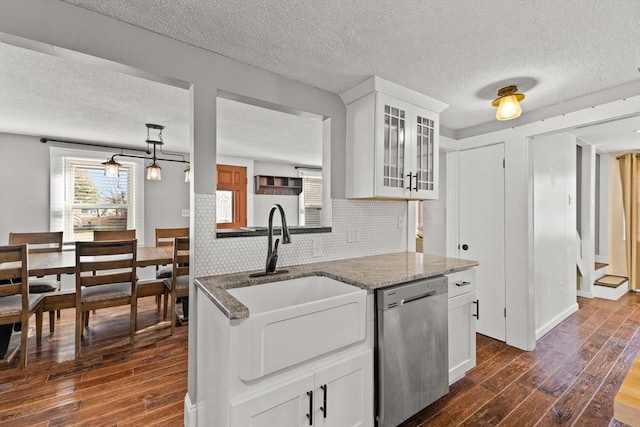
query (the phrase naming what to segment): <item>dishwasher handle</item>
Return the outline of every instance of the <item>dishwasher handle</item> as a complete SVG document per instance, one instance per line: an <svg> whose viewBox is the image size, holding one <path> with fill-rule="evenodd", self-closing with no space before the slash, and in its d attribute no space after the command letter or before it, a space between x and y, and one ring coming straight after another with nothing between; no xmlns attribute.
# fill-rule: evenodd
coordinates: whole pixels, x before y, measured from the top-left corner
<svg viewBox="0 0 640 427"><path fill-rule="evenodd" d="M431 297L436 295L436 291L432 291L421 295L415 296L414 296L401 300L400 303L401 306L410 302L416 301L422 299Z"/></svg>

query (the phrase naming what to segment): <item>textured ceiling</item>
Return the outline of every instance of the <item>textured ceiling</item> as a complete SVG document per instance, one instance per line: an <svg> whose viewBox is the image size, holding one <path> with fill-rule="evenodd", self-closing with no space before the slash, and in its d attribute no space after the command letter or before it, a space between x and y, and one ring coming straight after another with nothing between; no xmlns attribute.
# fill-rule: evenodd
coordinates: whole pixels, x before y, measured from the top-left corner
<svg viewBox="0 0 640 427"><path fill-rule="evenodd" d="M514 126L515 122L497 122L489 101L501 83L517 82L526 94L523 117L570 100L630 82L635 94L639 94L640 38L640 2L636 0L491 1L463 0L352 0L246 0L226 1L192 0L113 0L107 1L69 0L70 3L339 94L372 75L377 75L451 104L442 115L442 125L469 135L488 125ZM100 61L80 62L81 55L57 55L22 49L2 43L0 47L0 132L96 141L135 146L142 145L147 133L143 123L165 124L166 150L189 152L189 100L188 91L105 68ZM251 152L255 159L274 160L300 151L312 155L289 160L301 164L317 164L319 145L310 141L318 137L317 122L224 100L218 116L220 154L239 156ZM638 147L621 120L579 130L581 138L609 152Z"/></svg>
<svg viewBox="0 0 640 427"><path fill-rule="evenodd" d="M70 140L81 140L144 148L146 136L145 122L164 125L165 151L189 152L189 94L187 90L57 56L0 43L0 132L40 136ZM322 157L322 126L320 121L262 108L225 99L218 99L218 153L227 156L247 157L249 152L252 159L320 166Z"/></svg>
<svg viewBox="0 0 640 427"><path fill-rule="evenodd" d="M518 80L534 83L523 104L525 113L636 80L640 63L640 3L636 0L366 0L239 0L235 1L187 0L63 0L70 3L149 30L339 94L372 75L376 75L448 103L451 107L441 115L441 124L446 128L458 130L493 121L495 112L488 101L503 82Z"/></svg>

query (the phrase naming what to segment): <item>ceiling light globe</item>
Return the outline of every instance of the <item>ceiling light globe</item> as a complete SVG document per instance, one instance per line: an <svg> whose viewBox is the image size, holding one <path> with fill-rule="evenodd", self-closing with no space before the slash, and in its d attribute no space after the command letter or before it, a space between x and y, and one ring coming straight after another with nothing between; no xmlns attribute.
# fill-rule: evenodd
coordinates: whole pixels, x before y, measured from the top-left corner
<svg viewBox="0 0 640 427"><path fill-rule="evenodd" d="M514 119L520 116L522 112L519 102L515 95L509 95L502 98L501 97L496 114L496 118L501 121Z"/></svg>
<svg viewBox="0 0 640 427"><path fill-rule="evenodd" d="M155 162L146 168L147 170L147 180L161 180L161 168L162 167L158 166Z"/></svg>
<svg viewBox="0 0 640 427"><path fill-rule="evenodd" d="M119 177L119 170L120 164L117 162L112 158L112 159L106 161L106 162L102 163L104 166L104 176L109 177Z"/></svg>

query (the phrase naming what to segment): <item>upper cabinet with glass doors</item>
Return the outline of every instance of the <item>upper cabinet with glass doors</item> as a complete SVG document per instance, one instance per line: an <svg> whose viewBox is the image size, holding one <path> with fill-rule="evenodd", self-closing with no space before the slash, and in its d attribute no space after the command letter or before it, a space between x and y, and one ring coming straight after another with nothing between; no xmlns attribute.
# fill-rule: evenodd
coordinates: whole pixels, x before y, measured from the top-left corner
<svg viewBox="0 0 640 427"><path fill-rule="evenodd" d="M414 200L438 198L438 181L439 113L446 108L446 104L377 77L373 77L341 95L347 107L346 197L352 198L409 199Z"/></svg>

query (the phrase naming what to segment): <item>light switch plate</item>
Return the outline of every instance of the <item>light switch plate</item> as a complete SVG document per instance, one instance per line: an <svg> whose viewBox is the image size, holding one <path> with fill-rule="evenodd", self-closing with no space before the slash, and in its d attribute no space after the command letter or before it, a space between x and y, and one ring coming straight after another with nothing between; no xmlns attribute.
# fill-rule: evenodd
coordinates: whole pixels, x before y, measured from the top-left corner
<svg viewBox="0 0 640 427"><path fill-rule="evenodd" d="M188 209L182 209L181 212L181 216L184 217L189 217L190 215L190 210Z"/></svg>

